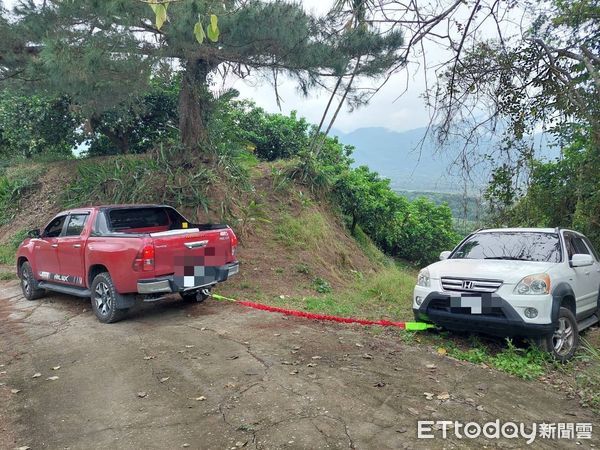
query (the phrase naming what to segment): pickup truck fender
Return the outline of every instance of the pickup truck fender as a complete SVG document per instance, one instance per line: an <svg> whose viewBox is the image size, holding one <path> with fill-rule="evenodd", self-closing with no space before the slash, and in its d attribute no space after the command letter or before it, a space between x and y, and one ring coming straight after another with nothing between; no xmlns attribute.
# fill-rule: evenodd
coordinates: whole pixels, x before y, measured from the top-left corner
<svg viewBox="0 0 600 450"><path fill-rule="evenodd" d="M559 311L565 297L568 297L572 299L572 302L568 302L565 306L572 310L573 314L576 315L576 310L575 295L570 285L565 282L561 282L554 287L552 294L552 306L551 315L552 323L556 325L558 324Z"/></svg>

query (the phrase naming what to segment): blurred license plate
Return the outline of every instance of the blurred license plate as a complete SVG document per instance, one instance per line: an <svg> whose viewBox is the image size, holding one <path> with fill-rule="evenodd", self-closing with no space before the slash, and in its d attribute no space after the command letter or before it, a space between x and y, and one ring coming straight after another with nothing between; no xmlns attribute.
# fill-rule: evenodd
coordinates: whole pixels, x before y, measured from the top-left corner
<svg viewBox="0 0 600 450"><path fill-rule="evenodd" d="M452 308L470 308L471 314L482 314L482 298L473 296L466 296L462 297L452 298L452 305L451 303Z"/></svg>

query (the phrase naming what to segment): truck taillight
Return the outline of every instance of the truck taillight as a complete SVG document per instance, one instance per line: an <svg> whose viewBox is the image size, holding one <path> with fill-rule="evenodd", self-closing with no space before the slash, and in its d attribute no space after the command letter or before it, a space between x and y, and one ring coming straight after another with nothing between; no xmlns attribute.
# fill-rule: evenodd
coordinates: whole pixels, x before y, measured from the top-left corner
<svg viewBox="0 0 600 450"><path fill-rule="evenodd" d="M231 247L232 255L235 256L236 254L238 244L238 240L237 237L233 231L234 230L229 229L228 230L230 237Z"/></svg>
<svg viewBox="0 0 600 450"><path fill-rule="evenodd" d="M155 250L153 244L148 244L143 247L138 253L133 263L133 269L136 271L154 271Z"/></svg>

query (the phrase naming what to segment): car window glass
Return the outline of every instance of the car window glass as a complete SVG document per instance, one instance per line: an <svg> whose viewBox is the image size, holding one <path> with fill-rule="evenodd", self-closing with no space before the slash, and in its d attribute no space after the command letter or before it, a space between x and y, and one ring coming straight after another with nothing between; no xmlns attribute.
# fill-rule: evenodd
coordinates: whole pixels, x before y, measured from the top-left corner
<svg viewBox="0 0 600 450"><path fill-rule="evenodd" d="M562 259L560 242L558 234L543 232L521 232L504 231L500 232L485 232L477 233L470 237L453 252L451 259L479 259L502 260L515 260L549 262L559 263Z"/></svg>
<svg viewBox="0 0 600 450"><path fill-rule="evenodd" d="M61 216L52 220L47 226L44 230L43 237L58 237L61 233L66 216Z"/></svg>
<svg viewBox="0 0 600 450"><path fill-rule="evenodd" d="M89 215L87 214L74 214L69 217L69 221L67 225L67 229L65 235L66 236L79 236L82 232L85 225L87 219Z"/></svg>
<svg viewBox="0 0 600 450"><path fill-rule="evenodd" d="M573 245L577 254L590 254L590 252L583 240L579 237L574 237L573 240Z"/></svg>
<svg viewBox="0 0 600 450"><path fill-rule="evenodd" d="M566 248L567 249L568 259L571 260L574 253L575 254L576 253L572 240L572 236L569 234L565 234L564 236Z"/></svg>

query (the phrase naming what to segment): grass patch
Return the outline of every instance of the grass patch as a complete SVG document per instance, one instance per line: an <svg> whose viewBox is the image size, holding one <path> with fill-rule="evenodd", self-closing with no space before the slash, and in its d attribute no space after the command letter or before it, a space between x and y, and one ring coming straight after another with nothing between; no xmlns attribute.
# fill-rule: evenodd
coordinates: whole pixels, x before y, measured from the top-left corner
<svg viewBox="0 0 600 450"><path fill-rule="evenodd" d="M347 288L339 292L333 292L302 298L285 297L284 299L276 297L267 301L282 306L301 309L312 312L349 317L356 317L372 319L389 318L393 320L412 320L412 292L414 287L416 274L411 271L395 266L389 266L372 276L359 278ZM313 287L317 286L313 279Z"/></svg>
<svg viewBox="0 0 600 450"><path fill-rule="evenodd" d="M64 191L62 203L65 207L73 207L90 204L115 203L119 204L134 203L167 203L179 206L201 207L208 208L207 187L217 179L214 171L205 167L196 168L184 167L171 162L178 160L167 152L162 152L155 156L123 156L82 161L77 168L77 177Z"/></svg>
<svg viewBox="0 0 600 450"><path fill-rule="evenodd" d="M277 240L290 249L295 249L316 250L324 241L330 230L326 220L323 215L316 211L304 211L297 218L289 214L284 214L275 226L275 235Z"/></svg>
<svg viewBox="0 0 600 450"><path fill-rule="evenodd" d="M356 226L354 237L359 246L364 253L369 259L372 262L383 265L388 265L393 264L393 260L382 252L363 231L360 226Z"/></svg>
<svg viewBox="0 0 600 450"><path fill-rule="evenodd" d="M10 222L14 217L16 213L18 204L23 195L36 185L43 170L36 168L28 167L9 170L5 170L4 175L0 176L0 226Z"/></svg>
<svg viewBox="0 0 600 450"><path fill-rule="evenodd" d="M582 406L589 407L597 414L600 414L600 350L592 345L591 343L582 339L582 345L584 353L582 357L585 363L590 364L586 368L576 375L576 382Z"/></svg>
<svg viewBox="0 0 600 450"><path fill-rule="evenodd" d="M10 272L0 272L0 281L10 281L18 279L16 273Z"/></svg>
<svg viewBox="0 0 600 450"><path fill-rule="evenodd" d="M7 265L13 265L15 261L16 252L20 244L27 235L27 230L21 230L11 237L11 238L6 244L0 245L0 264Z"/></svg>
<svg viewBox="0 0 600 450"><path fill-rule="evenodd" d="M470 348L463 349L457 345L455 340L446 335L444 343L442 347L449 356L476 364L484 364L523 379L529 380L536 379L545 374L549 366L549 355L534 347L519 348L510 339L506 339L506 346L498 350L497 346L487 345L481 342L477 336L472 336L468 339Z"/></svg>

